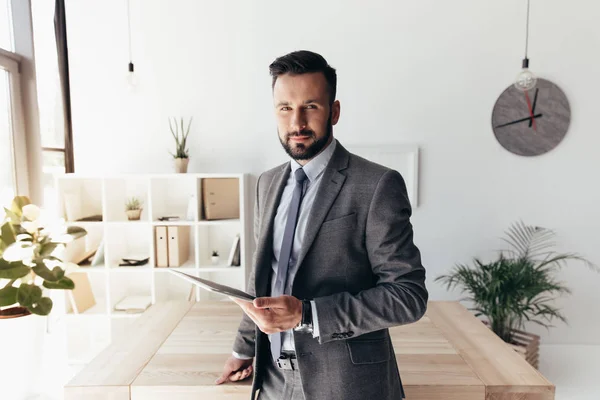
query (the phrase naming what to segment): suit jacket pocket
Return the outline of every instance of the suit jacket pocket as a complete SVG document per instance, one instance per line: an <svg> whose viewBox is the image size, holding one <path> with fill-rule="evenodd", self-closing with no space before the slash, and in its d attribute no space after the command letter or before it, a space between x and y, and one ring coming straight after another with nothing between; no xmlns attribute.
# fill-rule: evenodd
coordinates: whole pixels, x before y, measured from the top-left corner
<svg viewBox="0 0 600 400"><path fill-rule="evenodd" d="M354 213L338 218L324 221L321 226L320 233L329 232L346 229L353 228L356 226L356 213Z"/></svg>
<svg viewBox="0 0 600 400"><path fill-rule="evenodd" d="M346 341L349 351L352 363L355 364L373 364L386 362L390 360L390 342L386 337L385 339L369 340L348 340Z"/></svg>

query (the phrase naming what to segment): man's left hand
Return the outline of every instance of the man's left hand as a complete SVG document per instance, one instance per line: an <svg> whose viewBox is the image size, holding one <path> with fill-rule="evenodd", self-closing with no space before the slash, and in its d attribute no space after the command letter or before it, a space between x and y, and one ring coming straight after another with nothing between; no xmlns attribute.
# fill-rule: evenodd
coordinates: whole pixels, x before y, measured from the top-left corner
<svg viewBox="0 0 600 400"><path fill-rule="evenodd" d="M254 322L263 333L270 334L289 330L295 327L300 323L302 316L302 301L292 296L285 295L278 297L263 297L257 298L252 302L241 300L236 298L232 298Z"/></svg>

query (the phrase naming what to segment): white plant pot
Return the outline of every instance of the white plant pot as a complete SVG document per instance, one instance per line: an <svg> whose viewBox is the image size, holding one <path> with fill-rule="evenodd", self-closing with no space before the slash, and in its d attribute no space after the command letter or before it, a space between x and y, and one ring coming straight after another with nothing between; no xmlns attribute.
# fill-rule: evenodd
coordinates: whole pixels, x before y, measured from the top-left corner
<svg viewBox="0 0 600 400"><path fill-rule="evenodd" d="M189 162L189 158L175 158L175 169L177 173L187 173L188 166Z"/></svg>
<svg viewBox="0 0 600 400"><path fill-rule="evenodd" d="M46 325L46 317L34 315L29 315L22 317L7 319L0 319L0 342L3 348L2 361L0 365L0 375L2 382L2 386L0 390L3 399L21 399L39 392L42 375L41 369L44 352L43 348Z"/></svg>
<svg viewBox="0 0 600 400"><path fill-rule="evenodd" d="M218 265L220 260L220 257L216 256L212 256L214 257L211 257L212 264L214 265Z"/></svg>

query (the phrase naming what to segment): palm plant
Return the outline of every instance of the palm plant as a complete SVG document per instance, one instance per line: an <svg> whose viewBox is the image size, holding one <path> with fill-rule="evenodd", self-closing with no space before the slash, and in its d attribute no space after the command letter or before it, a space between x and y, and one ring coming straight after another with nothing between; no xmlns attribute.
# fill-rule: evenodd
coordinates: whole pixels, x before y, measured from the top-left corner
<svg viewBox="0 0 600 400"><path fill-rule="evenodd" d="M169 118L169 125L171 133L175 140L176 144L176 152L170 154L175 158L183 158L187 159L189 156L189 150L187 147L187 140L189 133L190 128L193 118L190 118L186 129L184 129L184 121L181 117L179 123L174 117L173 119Z"/></svg>
<svg viewBox="0 0 600 400"><path fill-rule="evenodd" d="M553 303L558 296L571 293L570 289L556 279L555 273L568 264L571 260L580 261L592 269L599 270L596 266L576 253L556 253L550 249L556 244L553 240L555 234L552 230L540 227L528 226L521 221L512 224L503 239L510 247L506 250L501 251L497 260L487 263L475 258L473 267L462 264L457 264L449 274L437 277L435 281L444 283L448 289L460 287L462 293L468 293L467 297L460 300L469 300L476 305L469 310L475 311L477 317L486 316L492 330L507 343L513 343L513 333L515 329L522 329L526 322L536 323L549 329L554 318L567 323L567 319Z"/></svg>

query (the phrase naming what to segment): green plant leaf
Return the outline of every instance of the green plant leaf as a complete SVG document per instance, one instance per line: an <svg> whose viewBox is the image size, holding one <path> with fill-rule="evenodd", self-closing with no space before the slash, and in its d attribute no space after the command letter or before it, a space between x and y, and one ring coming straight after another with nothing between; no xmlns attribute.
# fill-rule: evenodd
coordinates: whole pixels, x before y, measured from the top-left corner
<svg viewBox="0 0 600 400"><path fill-rule="evenodd" d="M27 205L31 204L31 203L30 199L26 196L15 196L12 202L11 207L11 211L16 214L20 219L22 215L22 210L25 205Z"/></svg>
<svg viewBox="0 0 600 400"><path fill-rule="evenodd" d="M53 268L52 272L60 281L65 275L65 270L60 267L57 266Z"/></svg>
<svg viewBox="0 0 600 400"><path fill-rule="evenodd" d="M44 281L43 286L47 288L52 289L71 290L75 288L75 285L73 281L69 278L65 276L64 275L61 279L56 282L52 282Z"/></svg>
<svg viewBox="0 0 600 400"><path fill-rule="evenodd" d="M72 236L74 240L84 236L87 235L87 231L83 228L78 226L71 226L67 227L67 234Z"/></svg>
<svg viewBox="0 0 600 400"><path fill-rule="evenodd" d="M1 239L5 246L7 247L14 243L16 240L16 235L12 225L10 222L5 222L0 229L1 235Z"/></svg>
<svg viewBox="0 0 600 400"><path fill-rule="evenodd" d="M41 261L36 261L36 266L32 268L33 272L45 280L45 281L56 282L60 280L60 278L55 275L53 271L52 271Z"/></svg>
<svg viewBox="0 0 600 400"><path fill-rule="evenodd" d="M51 299L47 297L42 297L35 305L29 306L27 307L29 311L33 313L33 314L40 315L44 316L49 314L51 312L53 305L53 303Z"/></svg>
<svg viewBox="0 0 600 400"><path fill-rule="evenodd" d="M59 244L60 243L50 242L43 245L42 245L40 252L40 256L45 258L46 257L52 254Z"/></svg>
<svg viewBox="0 0 600 400"><path fill-rule="evenodd" d="M9 306L17 303L17 296L18 288L11 286L10 286L0 289L0 307Z"/></svg>
<svg viewBox="0 0 600 400"><path fill-rule="evenodd" d="M18 289L17 295L17 299L20 304L25 307L28 307L38 302L42 297L42 292L41 288L35 285L31 284L21 284Z"/></svg>
<svg viewBox="0 0 600 400"><path fill-rule="evenodd" d="M10 222L14 225L19 225L20 223L20 218L17 214L5 207L4 208L5 212L7 217L10 218Z"/></svg>
<svg viewBox="0 0 600 400"><path fill-rule="evenodd" d="M10 263L5 260L0 258L0 279L17 279L22 277L26 275L30 272L31 268L27 266L20 262L14 262Z"/></svg>

